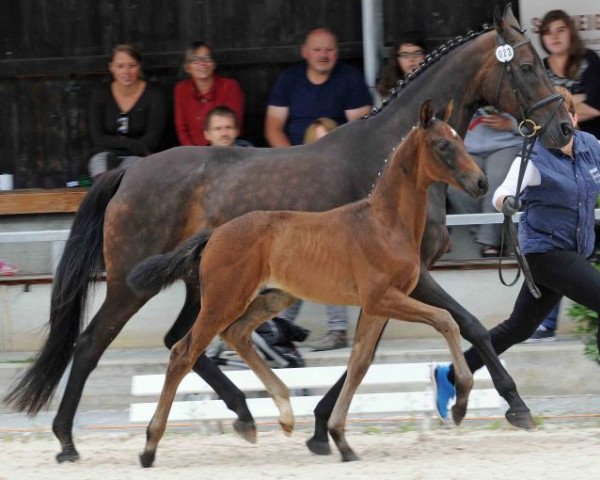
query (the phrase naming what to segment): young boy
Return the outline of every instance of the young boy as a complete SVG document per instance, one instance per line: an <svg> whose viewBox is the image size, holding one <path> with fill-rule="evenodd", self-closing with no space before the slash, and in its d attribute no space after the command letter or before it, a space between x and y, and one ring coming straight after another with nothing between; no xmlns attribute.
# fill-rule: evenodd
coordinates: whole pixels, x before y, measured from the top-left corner
<svg viewBox="0 0 600 480"><path fill-rule="evenodd" d="M237 137L240 132L235 112L227 106L217 106L208 112L204 125L204 136L211 146L239 146L243 147L252 146L250 142L243 140L238 140Z"/></svg>

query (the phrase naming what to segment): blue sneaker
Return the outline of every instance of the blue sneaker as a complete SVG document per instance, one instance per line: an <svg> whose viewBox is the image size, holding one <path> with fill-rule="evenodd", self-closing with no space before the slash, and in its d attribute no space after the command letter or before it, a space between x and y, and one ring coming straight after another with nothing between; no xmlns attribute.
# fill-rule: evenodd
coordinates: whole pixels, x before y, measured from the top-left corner
<svg viewBox="0 0 600 480"><path fill-rule="evenodd" d="M434 372L435 388L436 406L439 414L442 419L446 420L448 416L448 405L450 400L454 398L456 393L454 385L449 381L448 377L450 370L450 365L443 366L441 365L435 368Z"/></svg>

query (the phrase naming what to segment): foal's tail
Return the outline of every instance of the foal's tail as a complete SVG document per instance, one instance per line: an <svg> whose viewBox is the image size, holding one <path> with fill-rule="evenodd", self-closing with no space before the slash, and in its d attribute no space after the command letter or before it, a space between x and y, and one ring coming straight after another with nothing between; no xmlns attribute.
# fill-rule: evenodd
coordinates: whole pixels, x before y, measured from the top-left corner
<svg viewBox="0 0 600 480"><path fill-rule="evenodd" d="M76 342L81 331L86 304L89 282L97 278L103 269L103 225L107 205L118 189L126 170L118 169L103 174L86 195L75 216L69 237L55 275L52 291L49 324L50 330L47 340L35 359L35 363L28 369L4 400L18 411L24 411L33 416L48 404L73 354Z"/></svg>
<svg viewBox="0 0 600 480"><path fill-rule="evenodd" d="M153 294L170 285L177 280L185 276L190 272L198 268L198 260L201 253L212 234L212 230L202 230L170 252L153 256L139 263L130 273L127 279L129 286L136 292L140 294L153 293Z"/></svg>

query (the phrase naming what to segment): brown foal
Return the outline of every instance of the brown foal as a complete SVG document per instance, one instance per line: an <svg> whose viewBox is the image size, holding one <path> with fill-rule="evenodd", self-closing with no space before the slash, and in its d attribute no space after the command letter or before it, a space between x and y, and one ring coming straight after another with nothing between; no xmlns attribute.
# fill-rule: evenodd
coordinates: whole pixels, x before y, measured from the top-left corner
<svg viewBox="0 0 600 480"><path fill-rule="evenodd" d="M328 428L345 461L358 459L345 440L344 429L348 410L353 395L369 366L379 337L388 317L431 325L446 338L455 366L457 401L452 411L454 421L458 424L464 417L473 380L461 351L458 325L447 311L427 305L408 296L418 281L420 262L420 246L427 214L427 188L431 182L444 182L460 188L473 196L482 196L487 189L487 180L454 130L445 123L451 112L451 103L446 106L442 121L433 117L431 102L427 101L421 106L419 123L396 149L390 162L369 198L324 212L253 212L237 218L214 230L201 232L169 254L152 257L139 265L129 278L131 286L139 291L161 278L167 265L171 273L176 265L195 263L200 252L201 312L189 332L173 346L165 381L156 411L148 427L145 451L140 457L143 467L153 464L158 443L164 432L168 416L178 385L217 333L233 347L261 380L280 411L279 422L285 432L292 432L294 421L287 388L252 347L251 333L265 317L251 312L264 310L264 296L256 296L266 284L274 285L296 297L324 303L354 305L362 307L363 317L356 332L345 383L328 424Z"/></svg>

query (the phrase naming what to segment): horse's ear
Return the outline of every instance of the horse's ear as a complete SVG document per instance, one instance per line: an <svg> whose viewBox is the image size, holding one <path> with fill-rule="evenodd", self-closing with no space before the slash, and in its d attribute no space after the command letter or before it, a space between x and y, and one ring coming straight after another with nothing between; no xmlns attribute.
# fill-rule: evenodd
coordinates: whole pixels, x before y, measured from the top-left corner
<svg viewBox="0 0 600 480"><path fill-rule="evenodd" d="M436 118L442 119L443 121L447 123L452 113L453 109L453 100L451 97L441 111L436 114Z"/></svg>
<svg viewBox="0 0 600 480"><path fill-rule="evenodd" d="M503 19L503 17L500 11L498 4L496 4L494 8L493 17L494 26L497 33L502 36L504 32Z"/></svg>
<svg viewBox="0 0 600 480"><path fill-rule="evenodd" d="M512 7L512 3L509 2L506 6L504 12L503 18L511 25L517 28L517 30L521 30L521 28L519 22L514 15Z"/></svg>
<svg viewBox="0 0 600 480"><path fill-rule="evenodd" d="M431 99L427 99L422 105L420 111L420 117L419 119L420 127L426 129L429 125L433 117L433 112Z"/></svg>

